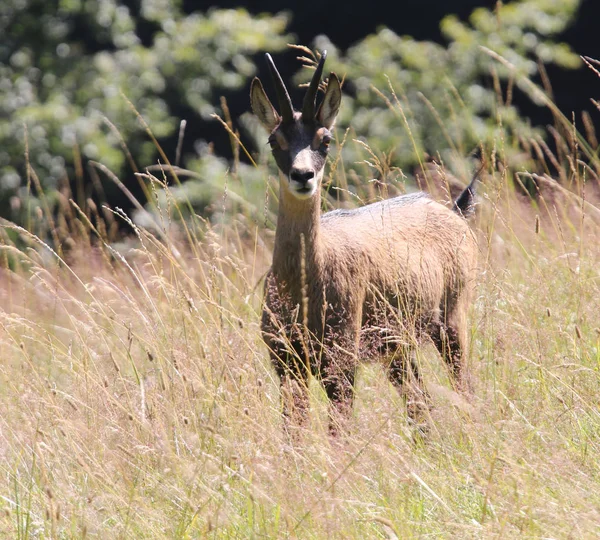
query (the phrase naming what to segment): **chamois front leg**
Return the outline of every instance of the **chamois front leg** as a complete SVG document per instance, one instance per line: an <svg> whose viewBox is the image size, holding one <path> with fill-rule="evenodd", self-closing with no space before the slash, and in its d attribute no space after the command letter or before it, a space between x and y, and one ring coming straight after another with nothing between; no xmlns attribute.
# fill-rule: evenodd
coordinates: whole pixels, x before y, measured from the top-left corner
<svg viewBox="0 0 600 540"><path fill-rule="evenodd" d="M327 395L330 401L329 414L329 433L335 437L340 431L344 431L343 427L347 422L351 415L353 405L354 393L355 367L342 370L336 370L326 376L323 380L323 384Z"/></svg>
<svg viewBox="0 0 600 540"><path fill-rule="evenodd" d="M272 354L271 359L280 381L281 400L284 424L285 431L295 440L298 438L298 431L306 425L309 415L308 370L303 361L299 359L296 355L282 351L280 354Z"/></svg>
<svg viewBox="0 0 600 540"><path fill-rule="evenodd" d="M328 338L323 348L321 364L319 374L330 402L329 411L329 433L334 436L344 431L344 426L350 418L353 406L355 377L358 360L358 328L351 327L338 328Z"/></svg>
<svg viewBox="0 0 600 540"><path fill-rule="evenodd" d="M303 347L302 334L298 327L297 320L297 309L289 296L280 292L273 274L269 272L265 281L265 299L261 323L262 337L269 349L271 362L280 380L281 398L285 430L291 435L293 439L297 439L298 428L306 424L309 414L308 378L309 370L306 355L306 347Z"/></svg>

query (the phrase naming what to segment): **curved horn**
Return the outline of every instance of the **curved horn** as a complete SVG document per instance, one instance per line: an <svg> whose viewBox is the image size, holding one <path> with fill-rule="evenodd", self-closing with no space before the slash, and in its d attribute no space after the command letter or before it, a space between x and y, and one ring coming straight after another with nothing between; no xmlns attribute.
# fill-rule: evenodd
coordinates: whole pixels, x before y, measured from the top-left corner
<svg viewBox="0 0 600 540"><path fill-rule="evenodd" d="M266 59L274 82L283 121L284 122L289 122L293 120L293 108L291 100L287 90L270 54L266 53Z"/></svg>
<svg viewBox="0 0 600 540"><path fill-rule="evenodd" d="M304 98L303 105L302 116L304 121L312 121L315 116L315 110L317 93L320 83L327 54L327 50L323 50L320 60L316 68L307 91Z"/></svg>

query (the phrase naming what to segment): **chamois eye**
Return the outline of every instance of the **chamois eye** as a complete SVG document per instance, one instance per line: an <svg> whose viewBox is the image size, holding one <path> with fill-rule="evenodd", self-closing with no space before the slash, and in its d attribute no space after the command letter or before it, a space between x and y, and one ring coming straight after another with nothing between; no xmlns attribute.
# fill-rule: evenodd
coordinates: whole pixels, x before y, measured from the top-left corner
<svg viewBox="0 0 600 540"><path fill-rule="evenodd" d="M274 137L269 137L268 142L272 150L278 149L279 145L275 137L273 136Z"/></svg>
<svg viewBox="0 0 600 540"><path fill-rule="evenodd" d="M322 145L324 148L324 149L328 150L332 139L331 135L327 134L325 134L322 139Z"/></svg>

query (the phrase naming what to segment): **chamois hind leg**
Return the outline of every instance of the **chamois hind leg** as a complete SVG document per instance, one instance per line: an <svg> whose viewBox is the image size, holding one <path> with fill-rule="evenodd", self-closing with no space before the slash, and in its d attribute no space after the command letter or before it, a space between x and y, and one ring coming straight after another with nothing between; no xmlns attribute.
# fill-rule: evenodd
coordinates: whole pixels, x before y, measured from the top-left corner
<svg viewBox="0 0 600 540"><path fill-rule="evenodd" d="M394 352L387 367L388 377L401 396L406 400L407 412L409 420L416 425L422 425L425 421L427 411L429 407L429 397L424 387L416 359L414 348L409 346L398 346Z"/></svg>
<svg viewBox="0 0 600 540"><path fill-rule="evenodd" d="M466 312L468 307L465 302L461 301L452 306L452 309L448 311L441 321L432 324L430 334L433 341L449 369L452 383L456 390L465 392L469 392L470 388L467 380L465 366L468 349L468 332Z"/></svg>

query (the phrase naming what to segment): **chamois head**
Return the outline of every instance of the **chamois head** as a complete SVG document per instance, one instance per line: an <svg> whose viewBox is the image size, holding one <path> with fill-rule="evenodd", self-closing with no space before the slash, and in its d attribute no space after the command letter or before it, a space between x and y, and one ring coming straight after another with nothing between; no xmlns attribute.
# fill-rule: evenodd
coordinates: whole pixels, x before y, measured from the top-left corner
<svg viewBox="0 0 600 540"><path fill-rule="evenodd" d="M267 52L266 57L274 82L281 114L279 114L268 98L262 84L258 78L254 78L251 87L251 106L254 113L270 134L268 141L277 165L287 181L282 184L292 195L299 199L308 199L316 193L320 186L330 142L332 138L331 131L341 104L341 86L336 74L330 74L325 95L320 105L316 109L316 100L327 52L323 51L305 96L301 113L294 110L288 92L270 55Z"/></svg>

